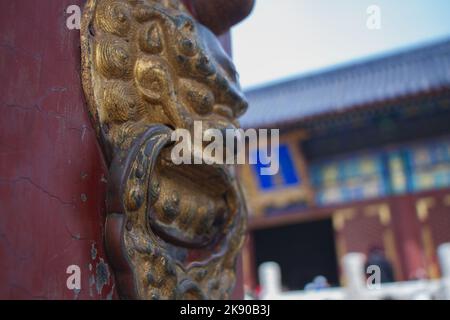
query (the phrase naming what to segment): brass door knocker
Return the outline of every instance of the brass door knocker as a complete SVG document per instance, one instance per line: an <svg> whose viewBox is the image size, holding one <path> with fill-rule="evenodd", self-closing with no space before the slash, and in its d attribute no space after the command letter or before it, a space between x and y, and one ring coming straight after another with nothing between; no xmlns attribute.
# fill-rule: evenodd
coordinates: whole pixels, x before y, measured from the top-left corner
<svg viewBox="0 0 450 320"><path fill-rule="evenodd" d="M89 109L109 170L107 202L106 247L121 298L138 299L224 299L232 294L235 278L235 264L243 242L246 224L246 208L232 165L174 165L170 156L172 130L180 128L192 130L194 121L202 121L205 127L222 129L239 126L236 120L246 109L247 104L240 90L234 66L212 33L192 18L180 1L90 0L86 4L81 33L82 45L83 85Z"/></svg>

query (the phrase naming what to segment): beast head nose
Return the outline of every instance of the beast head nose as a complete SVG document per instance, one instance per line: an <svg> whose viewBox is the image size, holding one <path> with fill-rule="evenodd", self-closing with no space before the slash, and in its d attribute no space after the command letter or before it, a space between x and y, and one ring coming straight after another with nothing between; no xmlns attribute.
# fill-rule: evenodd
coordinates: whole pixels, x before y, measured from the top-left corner
<svg viewBox="0 0 450 320"><path fill-rule="evenodd" d="M225 97L226 105L227 105L232 109L234 117L237 118L241 116L246 111L248 107L248 103L240 89L235 86L231 86L227 93Z"/></svg>

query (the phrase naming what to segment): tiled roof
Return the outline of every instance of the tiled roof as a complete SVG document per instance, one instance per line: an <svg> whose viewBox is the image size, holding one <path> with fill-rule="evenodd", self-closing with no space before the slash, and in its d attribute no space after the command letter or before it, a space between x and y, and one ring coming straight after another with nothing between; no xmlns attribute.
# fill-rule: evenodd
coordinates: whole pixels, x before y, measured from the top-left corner
<svg viewBox="0 0 450 320"><path fill-rule="evenodd" d="M250 104L248 111L240 120L243 127L259 127L272 124L298 120L325 113L343 111L349 108L366 104L379 102L412 94L416 94L446 87L450 88L450 40L380 58L358 63L330 71L310 75L247 91L246 95Z"/></svg>

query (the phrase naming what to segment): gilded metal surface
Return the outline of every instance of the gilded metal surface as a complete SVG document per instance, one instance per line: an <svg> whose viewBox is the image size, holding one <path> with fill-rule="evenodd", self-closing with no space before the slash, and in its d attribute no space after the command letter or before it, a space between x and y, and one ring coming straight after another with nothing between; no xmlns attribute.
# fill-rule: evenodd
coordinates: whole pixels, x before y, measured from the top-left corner
<svg viewBox="0 0 450 320"><path fill-rule="evenodd" d="M246 210L233 168L229 166L187 165L173 165L170 156L170 134L174 128L184 128L193 131L194 120L203 120L203 129L214 128L224 129L238 126L236 119L246 110L247 104L240 90L234 66L212 33L194 20L179 1L109 0L89 0L86 6L81 31L83 74L83 85L89 108L110 172L107 203L106 246L114 270L119 292L122 298L156 299L224 299L229 297L233 289L235 278L235 264L243 241L246 222Z"/></svg>

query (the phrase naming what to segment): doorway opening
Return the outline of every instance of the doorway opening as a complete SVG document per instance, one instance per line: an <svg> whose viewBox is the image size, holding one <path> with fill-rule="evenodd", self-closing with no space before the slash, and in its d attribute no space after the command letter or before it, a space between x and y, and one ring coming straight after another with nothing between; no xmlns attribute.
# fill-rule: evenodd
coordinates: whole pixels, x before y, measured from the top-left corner
<svg viewBox="0 0 450 320"><path fill-rule="evenodd" d="M331 218L320 220L279 227L258 230L254 231L255 264L257 267L265 262L272 261L277 262L281 269L282 284L285 289L290 291L295 290L303 290L308 283L312 282L315 276L325 276L331 286L335 286L339 285L338 274L338 268L333 226Z"/></svg>

